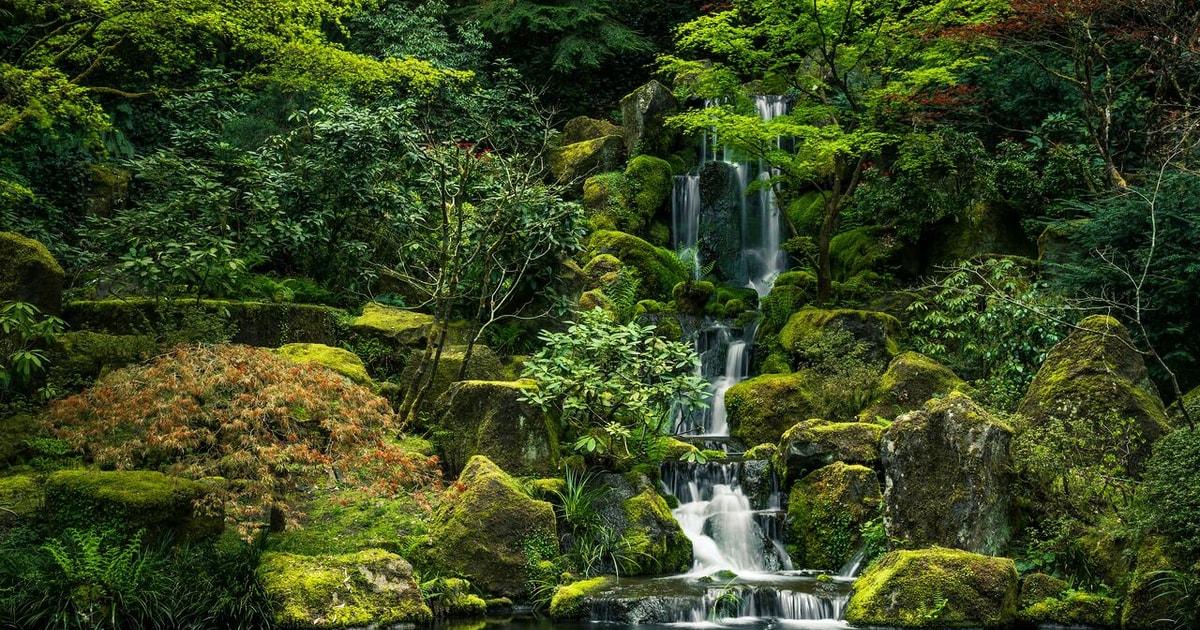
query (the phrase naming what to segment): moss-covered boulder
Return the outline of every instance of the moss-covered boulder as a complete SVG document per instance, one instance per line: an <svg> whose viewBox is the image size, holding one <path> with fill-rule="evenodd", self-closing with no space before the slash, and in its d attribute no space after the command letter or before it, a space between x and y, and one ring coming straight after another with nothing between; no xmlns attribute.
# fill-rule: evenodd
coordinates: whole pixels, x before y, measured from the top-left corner
<svg viewBox="0 0 1200 630"><path fill-rule="evenodd" d="M671 295L675 302L677 311L684 314L697 315L703 314L706 306L715 294L715 287L711 282L705 281L693 280L679 283L672 288Z"/></svg>
<svg viewBox="0 0 1200 630"><path fill-rule="evenodd" d="M934 272L938 266L956 264L961 261L974 259L982 255L1013 255L1031 258L1037 256L1037 245L1027 236L1028 232L1021 225L1023 209L1009 204L978 203L969 205L926 230L926 237L921 244L922 273Z"/></svg>
<svg viewBox="0 0 1200 630"><path fill-rule="evenodd" d="M72 331L58 335L50 349L50 371L59 382L88 384L109 371L144 361L158 353L159 345L153 335L112 335L90 331Z"/></svg>
<svg viewBox="0 0 1200 630"><path fill-rule="evenodd" d="M633 207L630 191L630 186L624 174L619 172L609 172L590 176L583 182L583 205L587 215L588 227L592 230L619 230L627 232L635 232L643 227L644 219Z"/></svg>
<svg viewBox="0 0 1200 630"><path fill-rule="evenodd" d="M607 570L623 575L656 575L684 572L692 565L692 545L671 513L666 501L657 491L654 484L644 475L633 473L624 476L615 473L598 476L597 483L605 489L599 499L594 503L597 513L604 523L615 531L626 544L627 552L618 567L607 566Z"/></svg>
<svg viewBox="0 0 1200 630"><path fill-rule="evenodd" d="M557 541L554 509L550 503L533 499L524 493L515 480L486 457L476 456L467 463L452 490L434 516L430 534L433 545L428 554L434 563L446 571L460 574L488 593L514 598L523 595L526 589L526 541L535 536Z"/></svg>
<svg viewBox="0 0 1200 630"><path fill-rule="evenodd" d="M846 620L856 625L916 628L1005 627L1015 620L1018 595L1018 583L1015 565L1011 559L985 556L954 549L932 549L892 551L884 555L857 580L845 614Z"/></svg>
<svg viewBox="0 0 1200 630"><path fill-rule="evenodd" d="M861 526L876 516L882 498L876 472L864 466L836 462L813 472L801 479L793 486L789 497L787 522L788 540L786 548L795 566L811 569L837 570L853 557L862 543Z"/></svg>
<svg viewBox="0 0 1200 630"><path fill-rule="evenodd" d="M869 348L868 356L873 359L887 359L899 354L897 339L904 328L896 318L881 312L844 309L829 310L812 308L805 308L790 316L779 334L779 341L784 350L798 356L804 356L807 346L823 333L841 330L849 332L857 342L867 344Z"/></svg>
<svg viewBox="0 0 1200 630"><path fill-rule="evenodd" d="M562 144L566 145L622 134L621 127L610 122L591 118L586 116L578 116L567 121L562 130Z"/></svg>
<svg viewBox="0 0 1200 630"><path fill-rule="evenodd" d="M1154 588L1154 582L1162 576L1165 571L1178 570L1173 561L1170 541L1164 536L1148 536L1136 550L1136 561L1124 599L1124 604L1120 614L1121 627L1127 630L1152 630L1163 627L1159 620L1171 618L1172 603L1168 597L1159 596L1159 590Z"/></svg>
<svg viewBox="0 0 1200 630"><path fill-rule="evenodd" d="M400 556L378 549L372 549L350 554L326 556L305 556L275 552L264 553L256 573L273 606L272 619L282 627L317 628L337 628L360 627L375 624L386 626L402 623L427 623L432 621L432 612L423 602L410 565Z"/></svg>
<svg viewBox="0 0 1200 630"><path fill-rule="evenodd" d="M1170 430L1164 406L1148 376L1144 362L1125 329L1114 318L1096 315L1083 319L1074 331L1048 354L1017 410L1034 427L1042 427L1057 421L1083 435L1101 429L1101 424L1114 418L1127 419L1134 422L1144 441L1131 456L1132 472L1136 474L1149 456L1151 444Z"/></svg>
<svg viewBox="0 0 1200 630"><path fill-rule="evenodd" d="M0 232L0 302L7 301L27 302L34 305L44 314L59 314L62 306L62 294L64 283L64 271L44 245L37 241L11 232Z"/></svg>
<svg viewBox="0 0 1200 630"><path fill-rule="evenodd" d="M1020 591L1019 608L1024 609L1044 600L1057 598L1070 588L1070 584L1064 580L1041 572L1025 575L1020 582Z"/></svg>
<svg viewBox="0 0 1200 630"><path fill-rule="evenodd" d="M594 578L576 581L558 587L555 591L550 604L549 611L550 617L555 620L581 620L588 619L590 615L590 603L587 597L617 584L614 578L601 576Z"/></svg>
<svg viewBox="0 0 1200 630"><path fill-rule="evenodd" d="M533 380L505 381L468 380L452 384L438 403L438 429L440 451L448 471L455 475L464 466L472 455L484 455L505 470L517 475L540 476L554 474L559 453L557 424L538 407L520 399L538 387Z"/></svg>
<svg viewBox="0 0 1200 630"><path fill-rule="evenodd" d="M610 254L599 254L590 259L583 268L583 272L586 278L588 287L592 289L603 289L614 274L618 274L623 266L622 262L616 257Z"/></svg>
<svg viewBox="0 0 1200 630"><path fill-rule="evenodd" d="M462 345L448 345L443 348L436 364L432 381L421 403L420 410L436 415L438 400L458 378L466 361L465 380L502 380L505 376L503 365L496 353L486 345L476 344L471 350L471 357L467 359L467 347ZM425 362L425 354L416 354L408 361L401 375L401 381L406 384L414 383L430 369L429 364L433 361Z"/></svg>
<svg viewBox="0 0 1200 630"><path fill-rule="evenodd" d="M28 414L18 414L10 417L0 417L0 466L11 466L23 461L34 453L28 441L39 436L42 428L36 417Z"/></svg>
<svg viewBox="0 0 1200 630"><path fill-rule="evenodd" d="M890 421L900 415L920 408L931 398L945 396L963 384L953 371L930 358L912 351L897 356L890 362L868 407L859 414L859 420L870 422L880 418Z"/></svg>
<svg viewBox="0 0 1200 630"><path fill-rule="evenodd" d="M194 481L153 471L101 471L80 469L59 471L51 474L45 482L45 507L52 522L62 527L93 527L100 523L127 527L131 530L146 529L149 537L154 538L170 532L176 541L195 541L220 534L224 528L223 514L212 512L210 495L219 490L214 483ZM197 505L210 505L208 509L198 509Z"/></svg>
<svg viewBox="0 0 1200 630"><path fill-rule="evenodd" d="M1008 471L1010 467L1009 446L1013 431L964 395L956 392L945 398L931 400L920 410L900 416L882 436L881 461L886 477L884 498L886 527L889 537L909 548L937 545L993 555L1004 548L1010 534L1009 519Z"/></svg>
<svg viewBox="0 0 1200 630"><path fill-rule="evenodd" d="M880 442L884 429L882 425L871 422L832 422L821 419L809 419L794 425L785 432L779 443L778 452L784 457L788 479L798 479L817 469L835 462L864 465L870 467L876 466L879 460Z"/></svg>
<svg viewBox="0 0 1200 630"><path fill-rule="evenodd" d="M637 294L637 299L666 299L675 285L685 280L688 275L676 255L667 249L656 247L637 237L626 233L614 231L597 231L590 237L587 254L589 260L600 254L612 254L625 265L634 267L638 272L640 281Z"/></svg>
<svg viewBox="0 0 1200 630"><path fill-rule="evenodd" d="M581 183L586 177L598 173L615 170L622 162L625 151L624 143L620 135L609 135L598 138L564 145L551 150L549 154L549 165L551 174L561 183Z"/></svg>
<svg viewBox="0 0 1200 630"><path fill-rule="evenodd" d="M374 548L400 554L422 542L428 516L427 509L413 496L405 495L383 498L361 491L333 487L313 489L296 498L296 506L303 514L300 527L270 534L271 548L276 551L312 556L323 555L340 555Z"/></svg>
<svg viewBox="0 0 1200 630"><path fill-rule="evenodd" d="M1017 614L1021 621L1031 624L1077 627L1117 628L1119 619L1119 609L1117 600L1112 597L1078 591L1067 591L1056 597L1043 598L1024 607Z"/></svg>
<svg viewBox="0 0 1200 630"><path fill-rule="evenodd" d="M777 443L788 428L813 416L816 407L813 401L813 392L810 381L805 373L788 374L765 374L747 380L730 387L726 392L725 403L731 435L748 444Z"/></svg>
<svg viewBox="0 0 1200 630"><path fill-rule="evenodd" d="M831 269L835 280L845 282L865 272L887 273L899 266L898 255L902 250L901 243L892 229L880 226L866 226L849 230L834 236L830 243Z"/></svg>
<svg viewBox="0 0 1200 630"><path fill-rule="evenodd" d="M302 342L337 345L343 336L346 313L339 309L321 305L183 299L167 300L142 299L74 300L63 305L63 317L73 330L89 330L114 335L142 335L151 334L171 343L186 342L214 343L219 340L273 349L287 343Z"/></svg>
<svg viewBox="0 0 1200 630"><path fill-rule="evenodd" d="M458 618L483 617L488 611L488 604L484 599L471 592L472 586L469 581L459 578L440 578L429 589L437 593L436 597L430 602L435 618Z"/></svg>
<svg viewBox="0 0 1200 630"><path fill-rule="evenodd" d="M647 224L671 199L674 183L674 176L670 162L648 155L637 155L629 161L624 174L629 186L629 192L633 206Z"/></svg>
<svg viewBox="0 0 1200 630"><path fill-rule="evenodd" d="M424 343L433 323L433 316L422 313L371 302L364 306L362 314L350 323L350 332L359 337L388 343L394 346L409 347L416 347Z"/></svg>
<svg viewBox="0 0 1200 630"><path fill-rule="evenodd" d="M321 344L303 343L285 344L274 351L278 354L296 362L318 364L344 376L353 382L358 384L371 385L372 381L361 358L347 350Z"/></svg>
<svg viewBox="0 0 1200 630"><path fill-rule="evenodd" d="M13 475L0 478L0 524L0 532L8 525L31 517L41 508L43 497L41 485L32 475Z"/></svg>
<svg viewBox="0 0 1200 630"><path fill-rule="evenodd" d="M663 155L669 153L675 134L664 126L665 119L678 109L678 102L671 90L659 82L652 80L622 98L620 102L625 148L631 156L645 153Z"/></svg>

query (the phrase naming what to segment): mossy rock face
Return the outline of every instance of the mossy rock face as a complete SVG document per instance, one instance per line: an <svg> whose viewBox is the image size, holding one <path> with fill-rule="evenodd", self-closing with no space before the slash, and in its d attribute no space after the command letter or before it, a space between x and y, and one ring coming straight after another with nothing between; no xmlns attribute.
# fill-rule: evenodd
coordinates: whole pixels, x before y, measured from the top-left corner
<svg viewBox="0 0 1200 630"><path fill-rule="evenodd" d="M230 332L229 342L261 347L274 348L288 343L305 342L336 346L344 335L342 320L347 316L343 310L321 305L242 302L219 300L195 300L111 299L74 301L63 304L63 316L73 330L88 330L114 335L162 335L173 336L182 341L211 341L188 337L191 322L199 318L207 318L206 326L222 325Z"/></svg>
<svg viewBox="0 0 1200 630"><path fill-rule="evenodd" d="M33 452L27 440L38 437L41 427L36 417L26 414L18 414L13 416L0 419L0 466L7 465L13 465L26 459Z"/></svg>
<svg viewBox="0 0 1200 630"><path fill-rule="evenodd" d="M169 531L173 533L177 542L196 541L221 534L224 528L223 514L197 513L195 506L217 490L215 485L172 476L153 471L100 471L79 469L59 471L51 474L45 482L45 506L51 521L62 527L89 527L101 523L115 524L134 530L145 528L150 538Z"/></svg>
<svg viewBox="0 0 1200 630"><path fill-rule="evenodd" d="M0 510L0 533L4 527L13 523L33 517L42 506L43 494L41 486L33 476L29 475L0 476L0 507L5 508Z"/></svg>
<svg viewBox="0 0 1200 630"><path fill-rule="evenodd" d="M44 245L37 241L11 232L0 232L0 302L7 301L27 302L34 305L44 314L58 315L62 308L62 294L64 283L64 271Z"/></svg>
<svg viewBox="0 0 1200 630"><path fill-rule="evenodd" d="M1018 408L1018 413L1028 419L1031 426L1041 427L1056 419L1082 433L1100 430L1098 420L1115 417L1133 420L1145 443L1132 454L1133 474L1137 473L1150 454L1151 445L1170 430L1164 406L1148 376L1145 365L1124 327L1111 317L1095 315L1084 318L1074 331L1048 354Z"/></svg>
<svg viewBox="0 0 1200 630"><path fill-rule="evenodd" d="M946 398L930 400L921 410L900 416L882 436L881 461L886 477L884 498L887 535L909 548L938 545L994 555L1004 548L1009 536L1009 514L1008 471L1010 467L1009 445L1012 437L1012 431L963 394L955 392Z"/></svg>
<svg viewBox="0 0 1200 630"><path fill-rule="evenodd" d="M466 357L467 346L448 345L443 348L437 363L433 380L420 406L421 410L436 415L438 398L443 395L458 378L464 362L468 362L464 380L501 380L505 375L503 365L498 356L488 346L477 344L472 348L469 362ZM406 384L415 383L424 363L424 354L413 355L406 365L400 380Z"/></svg>
<svg viewBox="0 0 1200 630"><path fill-rule="evenodd" d="M483 598L471 593L471 583L460 578L441 578L432 586L439 594L432 602L432 608L435 618L468 618L485 616L488 610L488 604Z"/></svg>
<svg viewBox="0 0 1200 630"><path fill-rule="evenodd" d="M624 173L628 184L633 205L642 221L642 225L647 225L651 220L669 201L673 192L674 176L669 162L649 155L637 155L630 160Z"/></svg>
<svg viewBox="0 0 1200 630"><path fill-rule="evenodd" d="M615 170L622 161L625 149L622 137L618 135L607 135L599 138L572 143L551 150L549 154L549 165L551 174L561 183L568 184L574 182L580 182L588 176L597 173Z"/></svg>
<svg viewBox="0 0 1200 630"><path fill-rule="evenodd" d="M53 374L61 380L90 382L111 370L118 369L147 360L158 352L159 346L152 335L112 335L90 331L64 332L57 336L50 350L50 368Z"/></svg>
<svg viewBox="0 0 1200 630"><path fill-rule="evenodd" d="M1015 620L1018 589L1017 572L1012 559L985 556L954 549L933 548L911 551L903 550L886 553L857 580L845 614L846 620L855 625L924 628L978 627L993 628L1007 626Z"/></svg>
<svg viewBox="0 0 1200 630"><path fill-rule="evenodd" d="M744 273L741 263L742 226L741 213L742 205L746 202L737 170L734 165L721 161L710 161L703 165L698 174L700 193L700 210L697 222L697 249L700 261L706 265L713 264L716 275L726 278L740 278Z"/></svg>
<svg viewBox="0 0 1200 630"><path fill-rule="evenodd" d="M963 384L962 380L950 369L923 355L909 351L894 358L881 378L879 386L869 406L859 414L859 420L868 422L881 418L891 421L901 414L921 408L929 399L946 395Z"/></svg>
<svg viewBox="0 0 1200 630"><path fill-rule="evenodd" d="M650 479L641 474L631 473L626 476L615 474L601 475L597 481L607 489L595 503L600 519L615 530L628 546L627 559L618 567L606 567L607 570L622 575L656 575L678 573L688 570L692 563L692 543L683 532L663 497L659 495Z"/></svg>
<svg viewBox="0 0 1200 630"><path fill-rule="evenodd" d="M583 203L588 219L588 227L592 230L619 230L629 232L641 231L646 219L637 210L632 199L631 185L624 174L619 172L609 172L588 177L583 184Z"/></svg>
<svg viewBox="0 0 1200 630"><path fill-rule="evenodd" d="M1046 599L1056 599L1071 586L1065 580L1043 573L1033 573L1022 577L1020 584L1020 596L1019 605L1022 610Z"/></svg>
<svg viewBox="0 0 1200 630"><path fill-rule="evenodd" d="M785 459L788 479L797 479L821 467L837 462L862 465L870 467L877 465L880 457L880 441L885 428L880 424L863 422L832 422L821 419L810 419L794 425L784 433L778 448Z"/></svg>
<svg viewBox="0 0 1200 630"><path fill-rule="evenodd" d="M590 579L582 580L559 586L555 591L550 604L549 611L550 617L555 620L584 620L590 617L590 603L587 597L616 585L614 578L602 576Z"/></svg>
<svg viewBox="0 0 1200 630"><path fill-rule="evenodd" d="M346 377L354 383L368 385L373 383L361 359L353 353L347 350L320 344L298 343L284 345L274 351L278 354L300 363L314 363L325 367Z"/></svg>
<svg viewBox="0 0 1200 630"><path fill-rule="evenodd" d="M725 400L728 421L731 435L749 444L777 443L788 428L813 416L814 405L811 385L806 373L801 372L792 374L764 374L737 384L727 390Z"/></svg>
<svg viewBox="0 0 1200 630"><path fill-rule="evenodd" d="M447 497L436 513L430 530L433 546L429 551L431 559L441 568L464 576L488 593L514 598L523 595L526 589L526 565L525 542L531 537L546 537L551 540L557 540L554 510L550 503L533 499L523 493L515 480L486 457L475 456L465 465L456 485L462 490L451 490L456 496Z"/></svg>
<svg viewBox="0 0 1200 630"><path fill-rule="evenodd" d="M406 495L386 498L374 497L364 492L333 488L318 488L305 493L303 498L296 498L297 506L305 514L300 528L271 534L271 550L304 555L339 555L375 548L399 554L424 534L428 513L412 496Z"/></svg>
<svg viewBox="0 0 1200 630"><path fill-rule="evenodd" d="M788 538L787 550L795 566L811 569L837 570L853 557L861 544L861 526L877 515L882 496L875 472L864 466L836 462L811 473L798 481L792 488L789 499L787 524Z"/></svg>
<svg viewBox="0 0 1200 630"><path fill-rule="evenodd" d="M881 312L844 309L830 310L806 308L792 314L779 334L779 340L784 350L794 354L803 355L806 343L815 335L840 329L849 332L859 342L867 344L870 348L869 359L887 359L899 354L899 348L896 340L904 329L896 318Z"/></svg>
<svg viewBox="0 0 1200 630"><path fill-rule="evenodd" d="M371 549L351 554L324 556L305 556L274 552L263 553L257 574L268 596L274 603L273 620L282 627L314 628L343 628L365 626L372 624L427 623L432 621L432 612L423 602L409 563L399 556L379 549Z"/></svg>
<svg viewBox="0 0 1200 630"><path fill-rule="evenodd" d="M622 134L622 130L619 126L607 121L590 118L586 116L578 116L567 121L562 130L562 144L566 145L603 138L609 136Z"/></svg>
<svg viewBox="0 0 1200 630"><path fill-rule="evenodd" d="M637 294L638 300L649 299L661 300L668 297L673 286L686 279L686 272L674 253L663 248L655 247L640 238L626 233L614 231L597 231L591 235L588 246L588 255L589 259L601 254L611 254L624 264L635 268L638 272L640 281Z"/></svg>
<svg viewBox="0 0 1200 630"><path fill-rule="evenodd" d="M668 154L674 141L675 134L663 125L667 117L676 112L679 104L671 90L659 82L652 80L622 98L620 102L624 144L628 154L632 156L644 153L663 155Z"/></svg>
<svg viewBox="0 0 1200 630"><path fill-rule="evenodd" d="M919 273L933 272L939 265L954 264L986 254L1016 255L1031 258L1037 254L1037 245L1026 237L1026 232L1021 225L1022 216L1019 209L1000 205L979 203L966 208L956 216L945 219L925 232L932 237L921 244L923 269Z"/></svg>
<svg viewBox="0 0 1200 630"><path fill-rule="evenodd" d="M1121 627L1127 630L1152 630L1163 627L1157 620L1171 617L1171 600L1166 597L1156 597L1157 593L1154 583L1162 571L1179 570L1172 561L1170 540L1162 536L1148 536L1137 549L1135 566L1124 599L1124 605L1120 615Z"/></svg>
<svg viewBox="0 0 1200 630"><path fill-rule="evenodd" d="M1090 593L1072 591L1060 597L1044 599L1020 610L1018 616L1021 621L1032 624L1052 624L1056 626L1118 628L1119 608L1115 598Z"/></svg>
<svg viewBox="0 0 1200 630"><path fill-rule="evenodd" d="M554 474L559 456L557 424L535 405L519 399L537 388L533 380L505 381L468 380L452 384L438 403L439 431L444 437L439 438L440 451L448 471L454 475L464 466L472 455L485 455L503 469L513 474L536 476Z"/></svg>
<svg viewBox="0 0 1200 630"><path fill-rule="evenodd" d="M413 348L424 344L434 322L434 318L430 315L371 302L364 306L362 315L354 319L350 326L351 334L390 343L396 346Z"/></svg>
<svg viewBox="0 0 1200 630"><path fill-rule="evenodd" d="M864 272L889 272L898 265L897 255L901 251L900 242L891 229L879 226L867 226L853 229L836 235L831 239L830 246L831 265L833 279L844 282L858 276Z"/></svg>
<svg viewBox="0 0 1200 630"><path fill-rule="evenodd" d="M1082 219L1048 225L1037 238L1037 260L1042 271L1052 271L1052 265L1068 262L1074 247L1071 241L1071 236L1075 229L1088 221L1088 219Z"/></svg>
<svg viewBox="0 0 1200 630"><path fill-rule="evenodd" d="M676 309L681 313L695 315L704 314L705 307L715 294L715 286L709 281L684 281L673 286L671 294L676 304Z"/></svg>
<svg viewBox="0 0 1200 630"><path fill-rule="evenodd" d="M583 270L587 280L587 286L591 289L601 289L605 288L607 279L613 274L619 273L623 266L620 260L610 254L599 254L588 261Z"/></svg>

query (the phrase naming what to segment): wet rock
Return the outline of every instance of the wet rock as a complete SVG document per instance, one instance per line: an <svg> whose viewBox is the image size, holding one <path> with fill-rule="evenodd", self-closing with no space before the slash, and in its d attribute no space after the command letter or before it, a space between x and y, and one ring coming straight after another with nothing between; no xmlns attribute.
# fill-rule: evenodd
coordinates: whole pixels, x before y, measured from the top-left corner
<svg viewBox="0 0 1200 630"><path fill-rule="evenodd" d="M652 80L621 99L620 103L624 133L624 143L629 155L647 154L666 154L672 142L673 134L663 126L664 120L678 109L678 102L669 88L657 81Z"/></svg>
<svg viewBox="0 0 1200 630"><path fill-rule="evenodd" d="M882 425L871 422L831 422L820 419L810 419L794 425L783 434L778 450L784 458L788 479L797 479L819 468L839 461L851 464L858 464L870 467L876 466L879 460L880 443L884 430Z"/></svg>
<svg viewBox="0 0 1200 630"><path fill-rule="evenodd" d="M952 393L948 398L931 400L920 410L900 416L883 435L881 461L885 474L885 520L888 536L909 549L937 545L993 555L1003 550L1009 536L1009 496L1007 491L1011 430L962 393Z"/></svg>
<svg viewBox="0 0 1200 630"><path fill-rule="evenodd" d="M881 496L876 472L864 466L836 462L813 472L798 481L792 488L788 505L788 540L787 549L795 566L835 571L851 559L862 543L860 527L877 515Z"/></svg>

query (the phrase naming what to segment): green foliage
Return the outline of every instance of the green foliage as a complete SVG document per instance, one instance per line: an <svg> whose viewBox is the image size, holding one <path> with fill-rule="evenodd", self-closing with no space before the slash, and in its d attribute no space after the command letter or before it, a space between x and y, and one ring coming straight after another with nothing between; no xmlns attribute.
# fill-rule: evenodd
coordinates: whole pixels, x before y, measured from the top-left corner
<svg viewBox="0 0 1200 630"><path fill-rule="evenodd" d="M1016 260L1004 258L991 258L978 262L963 263L929 289L929 295L907 307L911 317L909 324L914 349L946 365L979 388L981 402L1006 411L1014 410L1050 349L1065 335L1066 327L1052 318L1065 304L1042 284L1029 278Z"/></svg>
<svg viewBox="0 0 1200 630"><path fill-rule="evenodd" d="M47 370L48 360L47 354L40 346L52 342L55 336L63 331L66 325L64 321L54 316L40 316L36 306L23 302L0 302L0 401L4 401L14 394L28 393L33 387L38 377ZM43 387L38 392L41 397L48 398L55 394L51 388Z"/></svg>
<svg viewBox="0 0 1200 630"><path fill-rule="evenodd" d="M1161 571L1156 573L1151 585L1154 600L1164 600L1171 617L1161 620L1163 627L1170 627L1174 630L1183 630L1200 626L1200 578L1194 572L1174 571Z"/></svg>
<svg viewBox="0 0 1200 630"><path fill-rule="evenodd" d="M850 332L838 326L803 333L795 343L793 369L804 372L808 375L812 417L827 419L836 421L853 417L867 405L873 394L884 366L883 362L874 356L870 345L859 340Z"/></svg>
<svg viewBox="0 0 1200 630"><path fill-rule="evenodd" d="M653 326L614 323L605 312L598 309L584 313L563 332L543 332L541 338L547 346L524 363L523 376L537 381L539 389L527 393L525 399L557 415L577 450L619 461L644 458L670 423L671 412L676 408L693 409L702 406L707 390L704 381L693 373L699 360L689 345L655 336Z"/></svg>
<svg viewBox="0 0 1200 630"><path fill-rule="evenodd" d="M1200 560L1200 430L1193 428L1180 428L1165 436L1155 443L1153 453L1146 466L1143 489L1151 524L1156 529L1170 538L1189 562Z"/></svg>

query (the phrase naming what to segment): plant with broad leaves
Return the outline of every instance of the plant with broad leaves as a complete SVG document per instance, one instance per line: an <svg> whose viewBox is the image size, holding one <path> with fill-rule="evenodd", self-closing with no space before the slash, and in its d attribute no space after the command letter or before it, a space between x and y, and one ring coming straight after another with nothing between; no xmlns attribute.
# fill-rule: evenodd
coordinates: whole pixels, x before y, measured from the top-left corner
<svg viewBox="0 0 1200 630"><path fill-rule="evenodd" d="M695 409L705 405L708 393L705 381L694 373L700 360L688 344L666 340L654 335L654 327L636 323L616 324L600 308L585 313L564 332L543 332L540 337L547 345L524 364L523 376L537 380L538 388L525 394L527 400L557 415L577 451L620 461L647 457L656 442L670 424L672 413L680 408Z"/></svg>
<svg viewBox="0 0 1200 630"><path fill-rule="evenodd" d="M62 332L67 324L56 316L40 316L40 311L35 305L23 302L2 302L0 306L0 401L11 393L23 392L31 388L38 375L45 371L48 359L45 351L38 346L52 341L56 335ZM47 398L51 391L44 389L40 393Z"/></svg>

